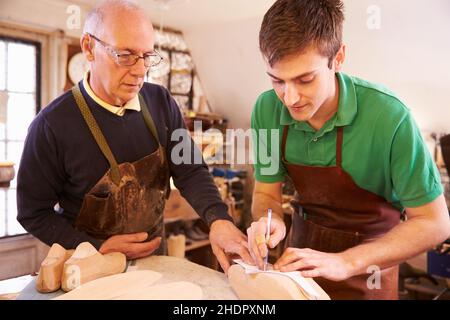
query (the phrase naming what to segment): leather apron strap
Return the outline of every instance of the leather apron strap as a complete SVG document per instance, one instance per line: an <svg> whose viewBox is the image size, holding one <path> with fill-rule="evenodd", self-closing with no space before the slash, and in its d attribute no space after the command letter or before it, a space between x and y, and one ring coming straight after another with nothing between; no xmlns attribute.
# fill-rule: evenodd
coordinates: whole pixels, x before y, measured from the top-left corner
<svg viewBox="0 0 450 320"><path fill-rule="evenodd" d="M342 156L343 134L343 127L338 127L337 129L336 146L336 166L341 168L342 166ZM286 146L289 129L289 125L285 125L283 128L282 141L281 150L282 162L288 165L288 161L286 159Z"/></svg>
<svg viewBox="0 0 450 320"><path fill-rule="evenodd" d="M110 177L114 184L118 186L121 180L121 176L118 164L99 126L85 100L80 89L79 83L72 88L72 92L74 96L76 103L80 110L94 138L103 154L110 164ZM154 139L161 149L159 137L153 120L149 111L146 103L142 96L139 93L139 99L144 120ZM161 160L164 160L164 155L161 151Z"/></svg>
<svg viewBox="0 0 450 320"><path fill-rule="evenodd" d="M141 107L142 114L145 122L156 142L159 146L160 150L159 154L160 156L161 163L165 161L165 152L163 152L158 133L154 122L152 118L147 105L142 95L140 93L139 95L139 100Z"/></svg>
<svg viewBox="0 0 450 320"><path fill-rule="evenodd" d="M155 139L158 145L160 145L160 141L158 133L156 129L156 127L149 111L146 103L144 99L140 93L139 96L139 100L141 107L141 109L144 120L152 135Z"/></svg>
<svg viewBox="0 0 450 320"><path fill-rule="evenodd" d="M72 92L75 98L75 100L93 136L102 152L108 161L111 169L110 174L111 179L116 185L120 184L121 177L118 165L112 152L98 124L90 110L82 94L78 84L72 88Z"/></svg>

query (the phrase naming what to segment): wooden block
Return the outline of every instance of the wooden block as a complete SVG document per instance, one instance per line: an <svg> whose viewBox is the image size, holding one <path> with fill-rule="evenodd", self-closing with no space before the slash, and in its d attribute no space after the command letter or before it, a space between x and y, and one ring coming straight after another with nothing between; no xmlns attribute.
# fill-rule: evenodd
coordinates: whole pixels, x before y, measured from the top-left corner
<svg viewBox="0 0 450 320"><path fill-rule="evenodd" d="M67 250L58 244L54 243L50 249L45 259L42 261L38 276L36 280L36 290L42 293L48 293L56 291L60 289L64 263L67 261L74 252L74 250Z"/></svg>
<svg viewBox="0 0 450 320"><path fill-rule="evenodd" d="M239 298L243 300L309 300L309 298L302 292L297 283L288 277L283 275L267 273L246 274L244 268L239 265L232 265L228 271L228 278L231 286ZM329 296L326 293L312 278L305 278L319 294L321 300L330 300Z"/></svg>
<svg viewBox="0 0 450 320"><path fill-rule="evenodd" d="M116 252L103 255L98 252L90 243L84 242L79 245L71 257L64 263L61 286L64 291L68 292L87 282L103 277L121 273L126 269L126 256L122 253Z"/></svg>
<svg viewBox="0 0 450 320"><path fill-rule="evenodd" d="M174 257L183 258L185 257L186 243L186 237L183 233L178 235L171 235L167 240L168 255Z"/></svg>

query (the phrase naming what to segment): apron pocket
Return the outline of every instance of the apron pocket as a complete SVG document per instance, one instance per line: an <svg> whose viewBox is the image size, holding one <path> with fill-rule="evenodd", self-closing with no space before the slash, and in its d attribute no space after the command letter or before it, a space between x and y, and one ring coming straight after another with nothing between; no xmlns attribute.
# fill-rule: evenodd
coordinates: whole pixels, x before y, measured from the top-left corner
<svg viewBox="0 0 450 320"><path fill-rule="evenodd" d="M356 232L352 232L329 228L315 223L309 220L305 220L302 215L297 212L293 213L293 219L288 241L288 247L307 248L323 252L336 253L344 251L361 243L363 238L362 235Z"/></svg>
<svg viewBox="0 0 450 320"><path fill-rule="evenodd" d="M84 231L93 236L100 239L104 239L114 234L120 234L122 224L119 217L116 213L114 207L113 200L110 193L106 193L104 194L87 194L83 201L82 207L76 221L75 225L79 230Z"/></svg>

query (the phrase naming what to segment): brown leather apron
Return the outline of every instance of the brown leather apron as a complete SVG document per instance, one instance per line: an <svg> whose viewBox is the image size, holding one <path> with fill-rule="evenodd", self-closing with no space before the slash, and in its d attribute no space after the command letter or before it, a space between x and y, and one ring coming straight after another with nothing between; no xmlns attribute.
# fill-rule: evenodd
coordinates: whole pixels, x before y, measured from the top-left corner
<svg viewBox="0 0 450 320"><path fill-rule="evenodd" d="M282 146L282 160L295 186L297 193L295 199L292 203L294 210L291 229L288 238L287 245L291 247L308 248L323 252L337 253L380 237L396 226L400 222L401 212L394 207L382 197L363 189L356 185L351 176L342 169L343 127L338 127L337 131L336 152L336 166L329 167L309 166L291 164L286 161L285 152L289 126L285 126L283 131ZM381 288L368 289L367 281L372 274L365 274L353 277L344 281L336 282L320 278L315 279L329 295L333 299L397 299L398 273L398 266L381 270Z"/></svg>
<svg viewBox="0 0 450 320"><path fill-rule="evenodd" d="M141 95L139 96L143 118L151 134L159 146L156 151L132 163L126 162L118 165L108 145L77 84L72 90L77 104L90 130L102 152L110 164L110 168L105 174L91 189L84 197L81 209L75 222L75 226L78 230L83 231L95 238L103 240L115 235L142 232L148 232L148 240L158 236L162 237L162 244L154 254L165 254L165 249L163 215L164 206L170 190L169 179L169 171L164 149L159 140L157 131L146 104Z"/></svg>

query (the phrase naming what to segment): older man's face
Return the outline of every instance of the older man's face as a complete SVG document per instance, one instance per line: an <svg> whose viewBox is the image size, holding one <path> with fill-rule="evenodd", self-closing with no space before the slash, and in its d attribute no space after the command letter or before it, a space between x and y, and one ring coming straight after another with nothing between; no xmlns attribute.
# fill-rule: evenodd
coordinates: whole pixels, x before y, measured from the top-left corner
<svg viewBox="0 0 450 320"><path fill-rule="evenodd" d="M143 59L139 59L135 65L131 66L124 66L118 65L113 54L99 43L95 44L95 58L91 65L91 83L98 95L109 103L115 105L122 105L136 96L136 95L143 86L144 78L149 68L145 67ZM129 13L123 14L117 14L104 17L104 29L96 36L103 41L114 46L118 53L132 53L141 56L148 53L152 53L154 49L154 33L151 23L142 16L138 14Z"/></svg>

